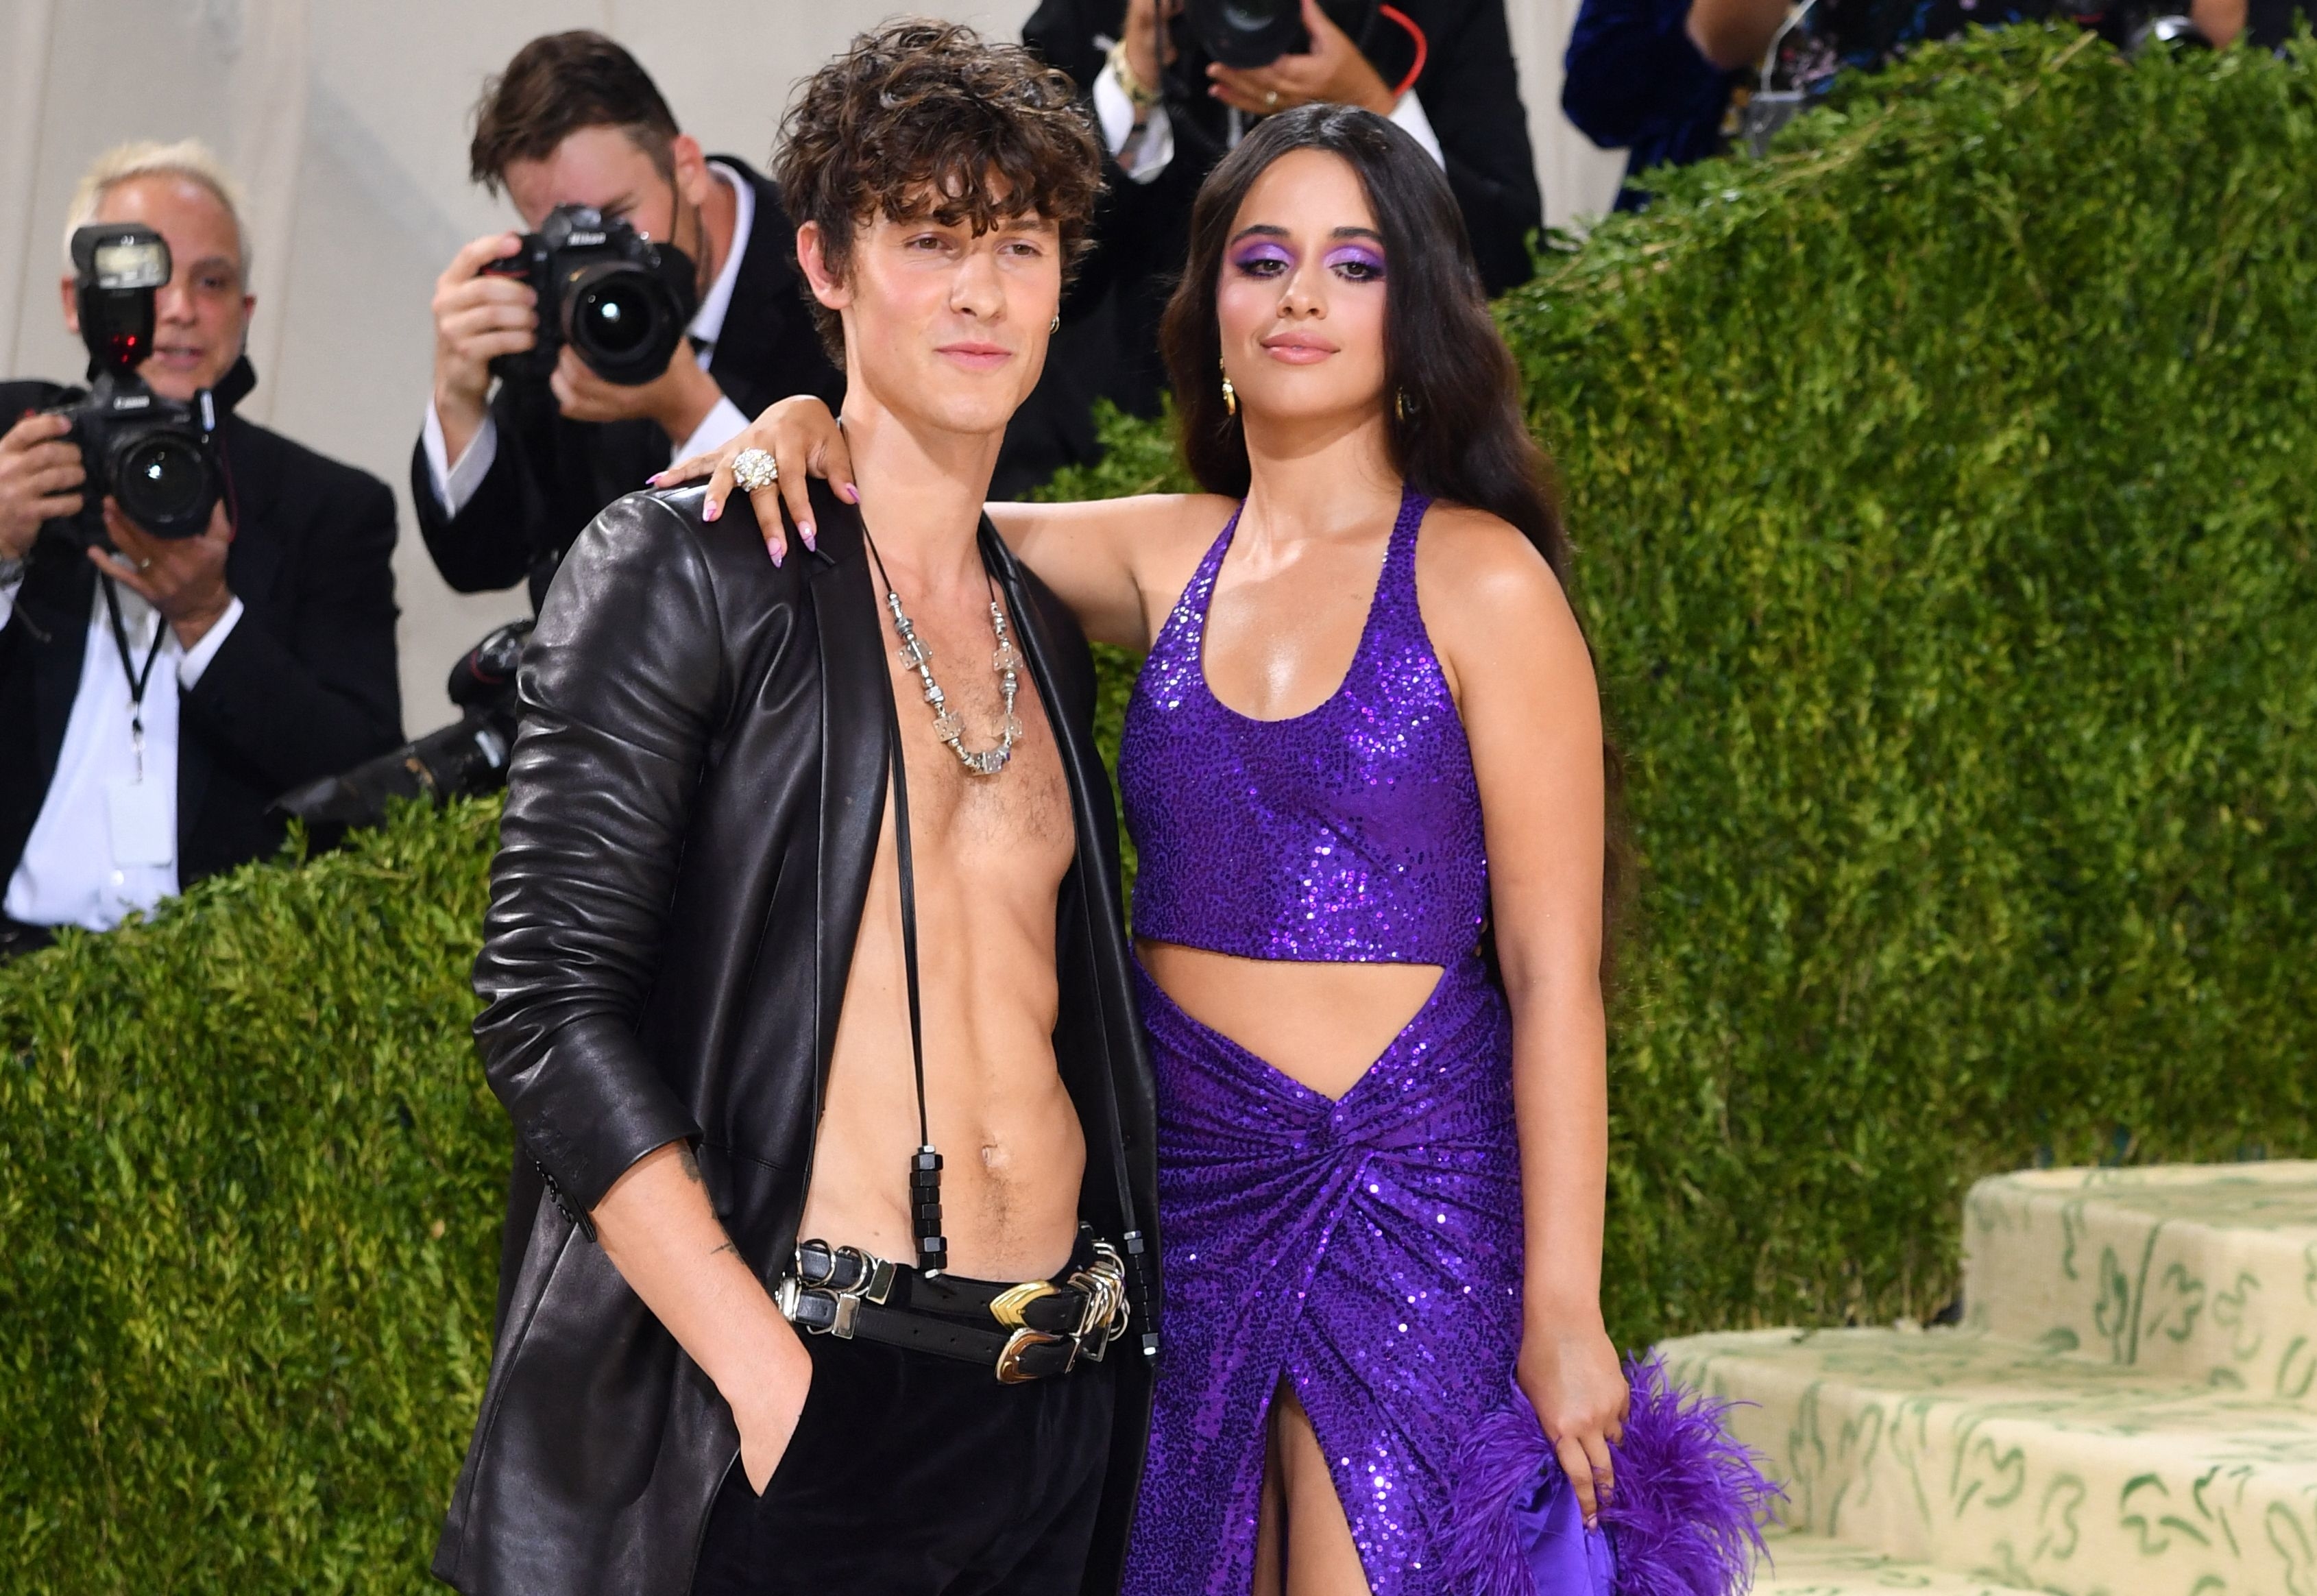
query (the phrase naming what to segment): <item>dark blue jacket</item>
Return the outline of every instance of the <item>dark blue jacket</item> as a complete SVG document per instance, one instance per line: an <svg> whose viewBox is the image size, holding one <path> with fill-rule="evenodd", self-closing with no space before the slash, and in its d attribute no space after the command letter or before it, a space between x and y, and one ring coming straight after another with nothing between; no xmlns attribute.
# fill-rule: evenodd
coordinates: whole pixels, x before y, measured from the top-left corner
<svg viewBox="0 0 2317 1596"><path fill-rule="evenodd" d="M1640 197L1632 177L1660 164L1685 165L1722 152L1722 129L1737 75L1723 71L1707 60L1690 40L1685 27L1691 0L1583 0L1566 55L1562 107L1570 121L1598 146L1630 149L1626 184L1619 193L1617 209L1636 209Z"/></svg>

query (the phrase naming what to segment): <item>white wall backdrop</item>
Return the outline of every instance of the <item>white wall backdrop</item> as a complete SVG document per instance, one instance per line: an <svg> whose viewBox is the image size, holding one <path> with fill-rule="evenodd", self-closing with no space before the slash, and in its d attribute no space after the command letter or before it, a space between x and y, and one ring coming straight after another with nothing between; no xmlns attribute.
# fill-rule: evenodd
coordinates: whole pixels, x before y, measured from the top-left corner
<svg viewBox="0 0 2317 1596"><path fill-rule="evenodd" d="M0 0L0 374L77 381L85 357L60 325L58 290L64 213L79 172L102 150L122 139L203 137L239 175L250 193L256 316L250 349L262 381L246 407L252 417L380 476L396 489L404 534L396 559L406 725L415 735L451 718L441 684L454 656L490 626L523 612L522 595L458 596L445 589L428 561L407 503L407 462L431 379L431 283L459 244L512 218L466 181L467 115L482 78L536 33L575 26L597 27L623 40L654 74L683 123L708 147L763 162L792 84L863 28L901 8L935 12L1011 38L1034 0L997 4L865 0ZM1513 35L1550 215L1560 224L1601 211L1614 192L1620 158L1591 148L1559 117L1560 59L1577 0L1511 0Z"/></svg>

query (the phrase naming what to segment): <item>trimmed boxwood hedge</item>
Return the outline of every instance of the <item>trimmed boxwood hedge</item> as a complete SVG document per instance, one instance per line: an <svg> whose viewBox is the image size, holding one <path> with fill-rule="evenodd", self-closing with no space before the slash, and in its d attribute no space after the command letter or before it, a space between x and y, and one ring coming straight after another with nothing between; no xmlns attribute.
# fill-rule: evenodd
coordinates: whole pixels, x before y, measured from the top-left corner
<svg viewBox="0 0 2317 1596"><path fill-rule="evenodd" d="M2317 85L2309 67L2237 52L2125 64L2077 35L2016 31L1932 49L1792 128L1773 159L1669 174L1651 214L1610 221L1502 305L1580 547L1576 588L1629 769L1628 818L1642 874L1616 1008L1608 1308L1624 1340L1698 1327L1928 1315L1954 1292L1959 1191L1977 1173L2037 1161L2315 1152L2308 913L2317 896ZM416 1590L484 1375L505 1130L471 1056L468 983L496 809L417 814L298 869L258 868L198 888L153 923L67 944L0 971L0 1584L12 1591ZM1178 480L1161 427L1113 420L1109 459L1060 489L1108 494ZM1131 662L1108 661L1114 713Z"/></svg>
<svg viewBox="0 0 2317 1596"><path fill-rule="evenodd" d="M155 922L67 940L0 971L0 1585L11 1592L218 1592L417 1590L487 1374L510 1133L475 1063L470 987L498 805L420 811L299 869L255 867L200 885Z"/></svg>

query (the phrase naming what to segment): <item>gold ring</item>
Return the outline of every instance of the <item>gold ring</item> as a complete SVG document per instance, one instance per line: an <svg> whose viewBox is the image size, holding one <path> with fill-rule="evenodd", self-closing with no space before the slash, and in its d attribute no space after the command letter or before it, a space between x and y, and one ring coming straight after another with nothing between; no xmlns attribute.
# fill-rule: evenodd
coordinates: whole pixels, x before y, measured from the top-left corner
<svg viewBox="0 0 2317 1596"><path fill-rule="evenodd" d="M1280 98L1279 91L1275 90L1266 91L1266 110L1276 110Z"/></svg>
<svg viewBox="0 0 2317 1596"><path fill-rule="evenodd" d="M149 557L137 560L137 568L140 572L149 569L153 563L153 560Z"/></svg>
<svg viewBox="0 0 2317 1596"><path fill-rule="evenodd" d="M753 493L773 486L778 482L778 468L776 459L765 450L752 448L739 453L731 464L735 482L745 491Z"/></svg>

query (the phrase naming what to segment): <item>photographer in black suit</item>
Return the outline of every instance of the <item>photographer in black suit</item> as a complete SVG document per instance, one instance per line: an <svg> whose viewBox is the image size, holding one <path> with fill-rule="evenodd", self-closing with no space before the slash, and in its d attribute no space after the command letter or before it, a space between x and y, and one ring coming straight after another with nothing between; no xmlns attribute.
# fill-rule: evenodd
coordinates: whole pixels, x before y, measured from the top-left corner
<svg viewBox="0 0 2317 1596"><path fill-rule="evenodd" d="M91 222L146 224L167 245L167 281L154 278L150 352L134 373L159 399L188 402L212 390L218 501L197 535L156 537L109 499L80 523L90 469L58 408L68 391L46 381L0 386L0 956L43 943L58 925L104 929L207 875L275 852L285 833L267 805L282 791L389 749L400 740L391 554L396 536L392 498L384 485L232 413L256 380L243 354L251 308L245 243L230 181L205 149L192 144L125 146L106 155L80 184L67 232ZM75 276L63 284L67 322L77 327Z"/></svg>
<svg viewBox="0 0 2317 1596"><path fill-rule="evenodd" d="M677 457L720 445L767 403L800 391L837 399L843 385L815 335L795 275L793 229L771 183L733 157L708 157L679 127L650 77L627 51L600 34L582 31L543 36L524 46L483 93L470 155L473 180L506 195L532 229L560 205L587 205L685 255L695 269L698 313L659 377L631 386L604 380L566 344L548 381L493 381L492 361L532 349L538 338L537 294L523 281L488 269L519 251L518 234L495 233L465 246L439 279L434 300L436 342L433 399L413 462L413 494L427 547L445 580L459 591L492 590L529 580L534 606L568 542L602 508Z"/></svg>

